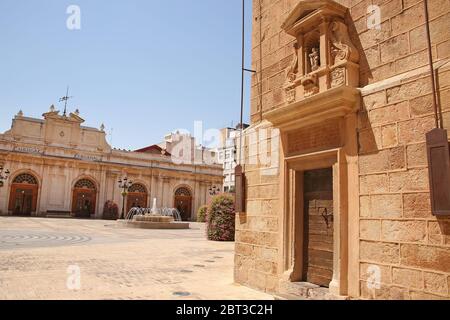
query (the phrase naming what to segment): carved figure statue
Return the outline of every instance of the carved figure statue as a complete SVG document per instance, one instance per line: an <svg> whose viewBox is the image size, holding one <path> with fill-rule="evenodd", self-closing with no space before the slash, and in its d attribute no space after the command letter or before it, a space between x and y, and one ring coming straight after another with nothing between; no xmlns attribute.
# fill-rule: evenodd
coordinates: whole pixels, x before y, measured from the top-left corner
<svg viewBox="0 0 450 320"><path fill-rule="evenodd" d="M313 46L312 51L309 55L311 68L311 71L313 71L317 70L320 66L320 56L319 49Z"/></svg>
<svg viewBox="0 0 450 320"><path fill-rule="evenodd" d="M293 47L294 49L294 58L289 68L288 69L287 76L287 80L288 82L292 82L295 81L296 75L298 71L298 61L299 63L298 56L298 44L296 43L295 42Z"/></svg>

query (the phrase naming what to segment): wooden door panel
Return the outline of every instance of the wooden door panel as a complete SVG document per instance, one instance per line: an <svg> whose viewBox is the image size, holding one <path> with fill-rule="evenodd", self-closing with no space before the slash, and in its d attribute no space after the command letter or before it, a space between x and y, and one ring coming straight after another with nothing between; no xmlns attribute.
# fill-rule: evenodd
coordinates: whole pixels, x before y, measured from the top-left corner
<svg viewBox="0 0 450 320"><path fill-rule="evenodd" d="M96 191L92 190L79 189L75 189L73 192L72 208L72 212L76 217L83 218L89 218L90 216L95 214L96 204Z"/></svg>
<svg viewBox="0 0 450 320"><path fill-rule="evenodd" d="M9 210L15 215L23 215L27 216L32 214L32 213L36 212L37 208L38 186L36 185L20 184L13 184L10 191Z"/></svg>
<svg viewBox="0 0 450 320"><path fill-rule="evenodd" d="M147 194L139 193L129 193L127 197L127 212L128 212L134 207L146 208L147 206Z"/></svg>
<svg viewBox="0 0 450 320"><path fill-rule="evenodd" d="M175 198L175 202L174 206L180 213L183 221L187 221L191 219L192 207L192 199L191 197L177 196Z"/></svg>
<svg viewBox="0 0 450 320"><path fill-rule="evenodd" d="M323 170L316 170L305 172L304 181L304 211L305 225L304 236L305 240L304 247L304 280L321 286L328 287L332 279L333 271L333 251L334 247L333 240L333 215L332 172L331 168Z"/></svg>

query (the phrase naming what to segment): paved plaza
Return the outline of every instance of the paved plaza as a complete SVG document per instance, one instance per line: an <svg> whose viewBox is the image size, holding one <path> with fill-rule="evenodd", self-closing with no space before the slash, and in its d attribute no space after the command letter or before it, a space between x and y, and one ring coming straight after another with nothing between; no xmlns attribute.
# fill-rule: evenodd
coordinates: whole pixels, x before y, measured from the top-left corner
<svg viewBox="0 0 450 320"><path fill-rule="evenodd" d="M166 300L189 299L199 300L206 299L272 299L272 296L233 283L233 257L234 243L213 242L205 240L204 225L193 223L190 230L147 230L119 228L114 221L26 218L0 217L0 299L160 299ZM80 272L79 283L75 278L78 271Z"/></svg>

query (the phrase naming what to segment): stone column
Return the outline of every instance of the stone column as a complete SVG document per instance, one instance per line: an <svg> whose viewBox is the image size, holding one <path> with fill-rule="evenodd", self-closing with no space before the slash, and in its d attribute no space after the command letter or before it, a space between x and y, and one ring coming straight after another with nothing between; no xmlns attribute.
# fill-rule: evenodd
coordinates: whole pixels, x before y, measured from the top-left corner
<svg viewBox="0 0 450 320"><path fill-rule="evenodd" d="M330 65L329 56L330 49L328 36L329 22L325 18L320 25L319 27L320 33L320 67L327 67ZM331 82L328 76L325 81L319 80L319 85L320 91L329 89L331 86Z"/></svg>
<svg viewBox="0 0 450 320"><path fill-rule="evenodd" d="M297 44L298 64L298 74L301 76L305 75L305 65L306 67L305 57L304 38L303 34L299 34L297 38Z"/></svg>

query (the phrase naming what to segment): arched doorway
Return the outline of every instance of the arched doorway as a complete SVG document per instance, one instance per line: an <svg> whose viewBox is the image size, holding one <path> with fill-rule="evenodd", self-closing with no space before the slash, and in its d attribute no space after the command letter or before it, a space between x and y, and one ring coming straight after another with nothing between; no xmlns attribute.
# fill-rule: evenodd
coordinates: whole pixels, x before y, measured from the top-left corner
<svg viewBox="0 0 450 320"><path fill-rule="evenodd" d="M174 207L180 212L182 220L184 221L188 221L191 219L192 207L192 197L191 193L189 189L185 187L179 187L175 192L175 196Z"/></svg>
<svg viewBox="0 0 450 320"><path fill-rule="evenodd" d="M89 218L95 214L96 202L97 190L95 184L91 180L87 179L81 179L75 184L73 192L72 213L78 218Z"/></svg>
<svg viewBox="0 0 450 320"><path fill-rule="evenodd" d="M31 216L31 214L36 212L37 206L38 191L39 187L37 179L33 175L26 173L16 176L12 183L11 188L10 194L9 209L14 215L25 216Z"/></svg>
<svg viewBox="0 0 450 320"><path fill-rule="evenodd" d="M146 208L147 206L147 199L148 195L146 187L142 184L136 183L131 186L128 190L127 201L127 211L125 212L129 212L133 207Z"/></svg>

